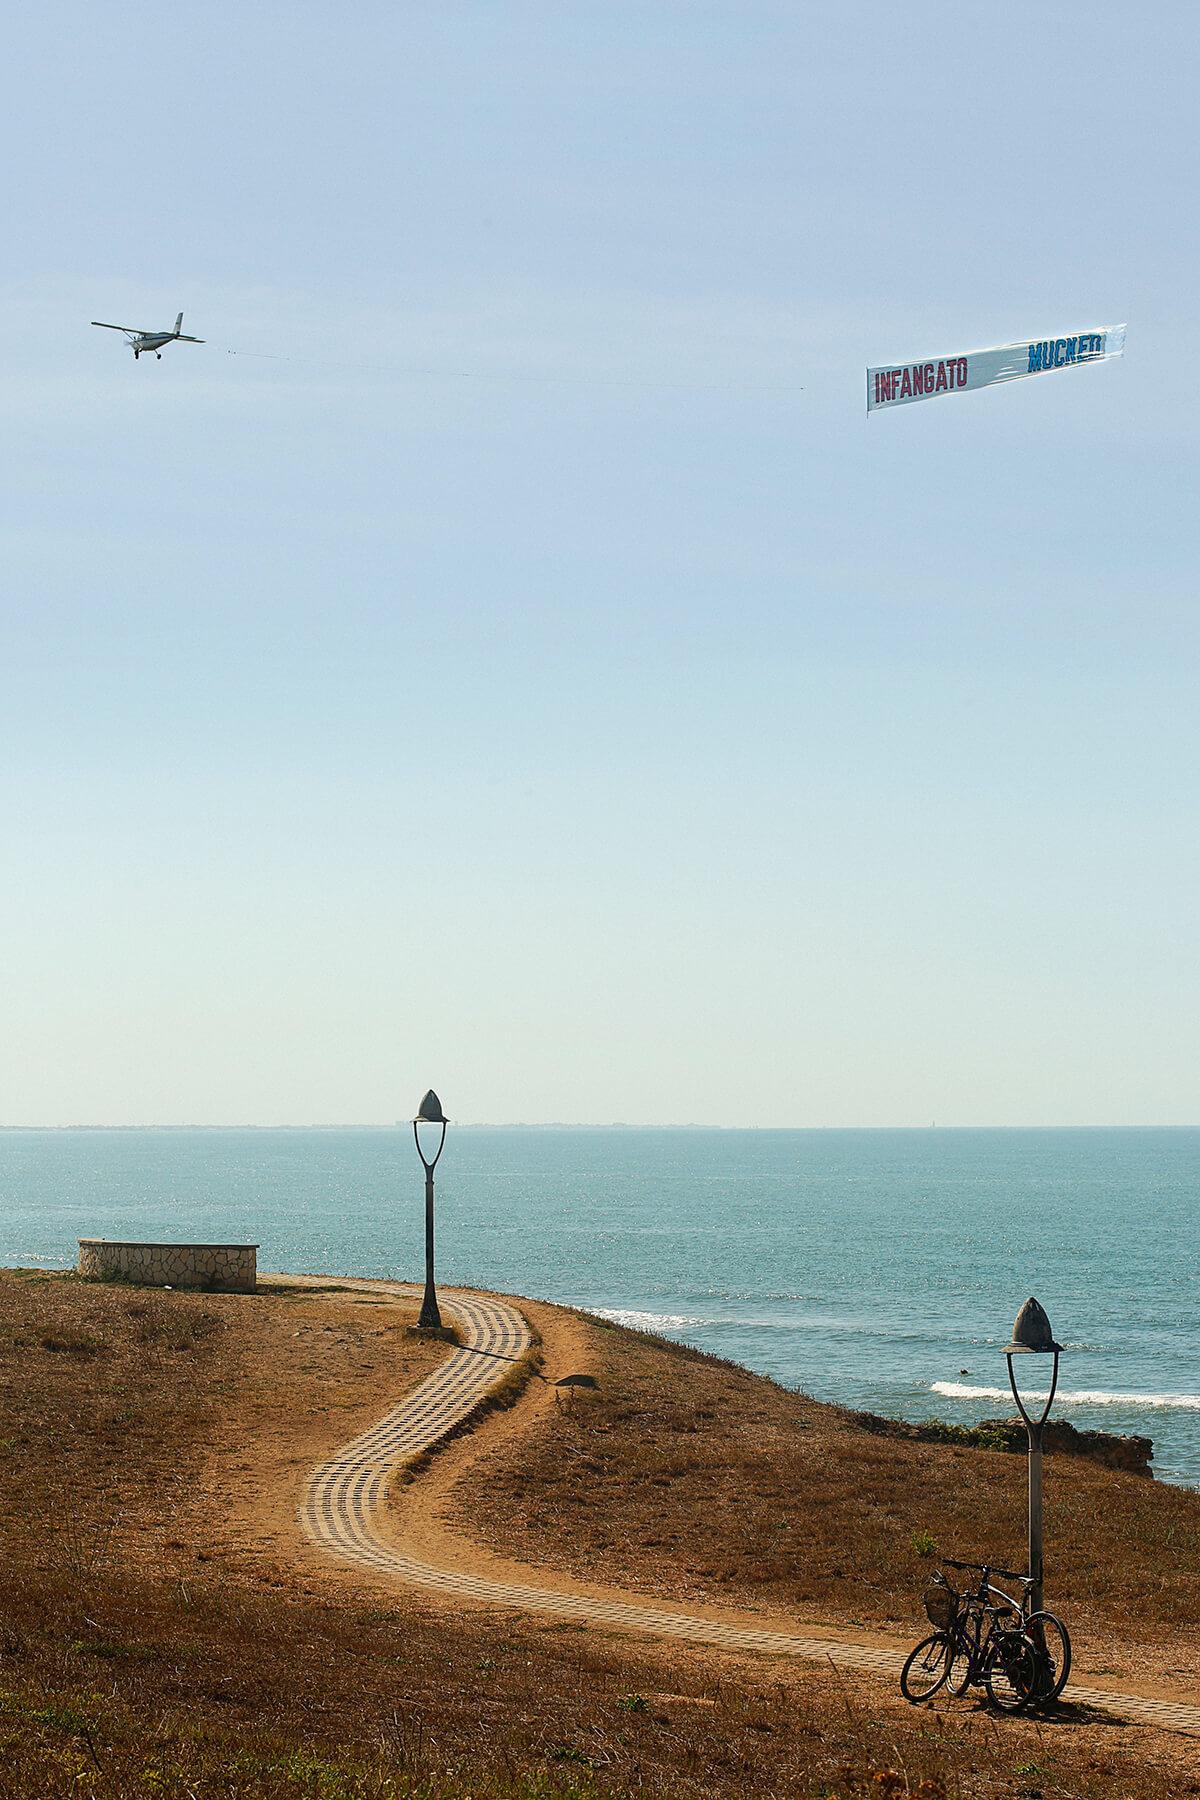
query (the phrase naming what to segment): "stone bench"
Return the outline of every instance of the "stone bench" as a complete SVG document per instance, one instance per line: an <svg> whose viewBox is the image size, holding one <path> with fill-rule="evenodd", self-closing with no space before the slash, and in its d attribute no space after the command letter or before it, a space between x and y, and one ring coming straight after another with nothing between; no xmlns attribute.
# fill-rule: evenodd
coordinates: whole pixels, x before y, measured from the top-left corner
<svg viewBox="0 0 1200 1800"><path fill-rule="evenodd" d="M79 1240L78 1273L96 1279L118 1279L140 1284L216 1292L256 1293L256 1254L258 1245L198 1244L127 1242L88 1238Z"/></svg>

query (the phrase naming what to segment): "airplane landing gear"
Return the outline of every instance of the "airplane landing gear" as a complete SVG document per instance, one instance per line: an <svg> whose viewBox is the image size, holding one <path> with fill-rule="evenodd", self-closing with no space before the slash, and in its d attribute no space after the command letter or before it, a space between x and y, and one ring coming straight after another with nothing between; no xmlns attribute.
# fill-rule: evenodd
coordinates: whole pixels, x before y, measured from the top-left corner
<svg viewBox="0 0 1200 1800"><path fill-rule="evenodd" d="M161 360L161 353L155 352L156 360Z"/></svg>
<svg viewBox="0 0 1200 1800"><path fill-rule="evenodd" d="M139 358L140 354L139 350L135 348L133 353L136 361Z"/></svg>

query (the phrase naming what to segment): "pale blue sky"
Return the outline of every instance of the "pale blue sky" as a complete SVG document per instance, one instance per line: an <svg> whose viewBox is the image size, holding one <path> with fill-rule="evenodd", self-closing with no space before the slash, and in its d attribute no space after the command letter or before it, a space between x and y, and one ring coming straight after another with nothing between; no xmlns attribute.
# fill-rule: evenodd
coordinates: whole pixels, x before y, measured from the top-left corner
<svg viewBox="0 0 1200 1800"><path fill-rule="evenodd" d="M8 20L0 127L8 256L0 297L3 589L0 605L0 1124L392 1121L432 1082L460 1119L808 1124L1197 1122L1200 992L1197 968L1196 419L1190 358L1197 279L1194 8L586 3L460 5L25 7ZM864 364L1129 320L1125 360L865 420ZM138 363L90 318L168 325L178 310L207 343Z"/></svg>

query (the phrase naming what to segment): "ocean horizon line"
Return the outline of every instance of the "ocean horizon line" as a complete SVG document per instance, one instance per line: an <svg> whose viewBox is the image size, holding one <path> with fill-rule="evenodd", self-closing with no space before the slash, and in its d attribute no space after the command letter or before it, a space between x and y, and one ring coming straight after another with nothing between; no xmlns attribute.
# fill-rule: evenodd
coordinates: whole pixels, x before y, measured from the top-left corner
<svg viewBox="0 0 1200 1800"><path fill-rule="evenodd" d="M573 1131L771 1133L894 1133L1019 1132L1156 1132L1200 1130L1200 1122L1077 1122L1031 1123L1011 1122L823 1124L782 1125L710 1122L546 1121L502 1121L454 1120L447 1121L459 1131ZM384 1121L115 1123L79 1122L56 1124L0 1123L0 1133L164 1133L286 1132L295 1133L377 1132L381 1134L408 1129L411 1120Z"/></svg>

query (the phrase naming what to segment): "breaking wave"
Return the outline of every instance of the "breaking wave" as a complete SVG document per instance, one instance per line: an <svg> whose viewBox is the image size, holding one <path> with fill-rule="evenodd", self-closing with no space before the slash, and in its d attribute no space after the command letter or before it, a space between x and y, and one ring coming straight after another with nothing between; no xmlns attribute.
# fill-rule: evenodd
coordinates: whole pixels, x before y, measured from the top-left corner
<svg viewBox="0 0 1200 1800"><path fill-rule="evenodd" d="M681 1315L665 1314L629 1309L593 1307L585 1309L593 1314L630 1328L653 1333L714 1324L712 1319Z"/></svg>
<svg viewBox="0 0 1200 1800"><path fill-rule="evenodd" d="M702 1328L715 1332L765 1332L781 1334L803 1334L818 1331L826 1342L835 1339L886 1339L889 1344L912 1343L928 1346L930 1340L928 1330L891 1329L874 1321L827 1319L816 1322L808 1315L786 1316L720 1315L709 1312L702 1315L669 1314L640 1309L594 1306L585 1306L581 1310L632 1328L659 1333L691 1328Z"/></svg>
<svg viewBox="0 0 1200 1800"><path fill-rule="evenodd" d="M1088 1406L1200 1411L1200 1394L1144 1393L1101 1390L1060 1391L1056 1397L1058 1405ZM963 1399L1012 1400L1008 1388L971 1385L959 1382L938 1381L931 1384L932 1391L949 1398ZM1045 1400L1047 1391L1031 1392L1023 1397L1035 1400Z"/></svg>

